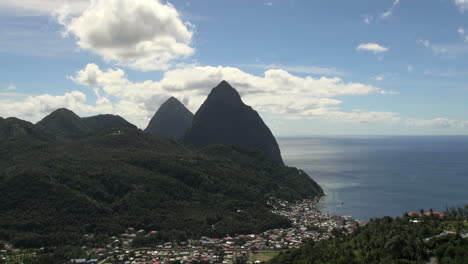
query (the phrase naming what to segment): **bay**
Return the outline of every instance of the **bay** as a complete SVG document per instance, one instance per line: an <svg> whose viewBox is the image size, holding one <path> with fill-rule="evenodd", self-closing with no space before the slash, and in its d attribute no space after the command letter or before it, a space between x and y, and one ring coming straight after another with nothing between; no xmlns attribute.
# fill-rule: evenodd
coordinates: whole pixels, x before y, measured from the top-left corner
<svg viewBox="0 0 468 264"><path fill-rule="evenodd" d="M368 136L332 137L325 137L291 138L278 138L284 161L287 165L302 169L321 185L326 194L319 204L319 209L326 213L337 215L351 215L357 219L365 221L373 217L392 216L401 216L406 212L433 209L437 211L444 211L447 206L457 206L468 204L468 136Z"/></svg>

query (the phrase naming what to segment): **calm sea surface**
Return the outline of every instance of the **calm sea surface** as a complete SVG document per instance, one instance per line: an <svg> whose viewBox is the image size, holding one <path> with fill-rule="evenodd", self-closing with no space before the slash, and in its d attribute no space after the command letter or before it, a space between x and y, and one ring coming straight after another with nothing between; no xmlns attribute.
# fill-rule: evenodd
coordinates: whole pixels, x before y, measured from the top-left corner
<svg viewBox="0 0 468 264"><path fill-rule="evenodd" d="M319 206L322 211L338 215L351 215L360 220L367 220L372 217L391 216L401 216L407 211L418 211L422 208L426 209L443 210L448 206L468 204L468 137L451 137L323 137L301 138L278 138L284 161L288 165L302 169L321 185L326 193Z"/></svg>

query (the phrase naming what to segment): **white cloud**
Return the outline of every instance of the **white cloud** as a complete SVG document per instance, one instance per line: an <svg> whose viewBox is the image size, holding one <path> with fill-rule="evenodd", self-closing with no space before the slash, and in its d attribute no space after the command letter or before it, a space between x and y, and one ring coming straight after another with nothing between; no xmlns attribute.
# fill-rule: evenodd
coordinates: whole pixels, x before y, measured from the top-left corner
<svg viewBox="0 0 468 264"><path fill-rule="evenodd" d="M380 90L382 91L378 92L383 95L399 95L400 93L401 92L395 91Z"/></svg>
<svg viewBox="0 0 468 264"><path fill-rule="evenodd" d="M355 49L362 51L369 51L374 53L375 54L387 52L390 49L376 43L362 43Z"/></svg>
<svg viewBox="0 0 468 264"><path fill-rule="evenodd" d="M439 55L447 54L448 53L448 49L441 45L434 44L432 43L428 40L419 39L418 42L419 43L425 47L431 49L434 54Z"/></svg>
<svg viewBox="0 0 468 264"><path fill-rule="evenodd" d="M363 15L364 23L369 24L373 23L374 21L377 22L388 19L388 18L392 17L394 12L395 12L396 7L400 4L400 0L394 0L391 7L386 11L379 14L380 15L375 15L375 17L372 15Z"/></svg>
<svg viewBox="0 0 468 264"><path fill-rule="evenodd" d="M400 74L396 73L392 73L388 72L389 73L385 73L374 76L372 79L376 81L382 81L388 79L392 79L398 76Z"/></svg>
<svg viewBox="0 0 468 264"><path fill-rule="evenodd" d="M78 14L85 10L89 4L90 0L32 0L2 0L0 3L0 10L4 10L8 12L9 15L42 15L47 16L52 14L56 10L66 5L70 13L74 14Z"/></svg>
<svg viewBox="0 0 468 264"><path fill-rule="evenodd" d="M454 0L455 4L459 9L462 13L466 10L468 10L468 0Z"/></svg>
<svg viewBox="0 0 468 264"><path fill-rule="evenodd" d="M15 85L11 84L9 84L6 89L8 91L12 91L17 89L17 87Z"/></svg>
<svg viewBox="0 0 468 264"><path fill-rule="evenodd" d="M435 44L429 41L429 40L420 39L419 38L418 43L427 48L431 50L434 55L452 58L456 58L456 57L468 54L468 46L466 43L446 44Z"/></svg>
<svg viewBox="0 0 468 264"><path fill-rule="evenodd" d="M327 120L333 122L379 122L405 124L409 126L449 128L468 128L468 121L439 118L423 120L419 119L403 119L398 113L357 109L346 111L340 109L343 96L362 96L372 94L396 94L396 92L386 91L377 87L360 83L346 82L339 78L329 78L325 77L317 78L295 76L284 70L268 70L261 76L249 74L237 68L230 67L192 66L165 72L161 80L153 81L133 82L127 79L124 71L120 69L113 69L101 70L96 64L90 64L70 78L78 84L92 88L97 98L95 102L90 102L85 94L79 91L75 91L59 96L47 95L29 96L22 100L16 101L0 99L0 116L15 116L35 122L55 109L62 107L68 108L83 116L105 113L119 114L131 122L142 128L146 127L149 120L160 105L164 101L170 96L174 96L185 103L192 111L196 111L204 100L211 89L224 79L230 82L241 94L245 102L260 111L278 115L278 119ZM108 98L114 98L113 102Z"/></svg>
<svg viewBox="0 0 468 264"><path fill-rule="evenodd" d="M459 27L457 31L458 32L460 37L463 41L468 42L468 34L463 27Z"/></svg>
<svg viewBox="0 0 468 264"><path fill-rule="evenodd" d="M407 67L407 71L408 73L412 73L414 69L414 66L412 64L408 64Z"/></svg>
<svg viewBox="0 0 468 264"><path fill-rule="evenodd" d="M380 15L380 18L383 19L387 19L392 16L394 11L395 11L395 8L399 5L400 1L401 0L395 0L393 3L392 7L388 10Z"/></svg>
<svg viewBox="0 0 468 264"><path fill-rule="evenodd" d="M2 116L7 117L13 116L25 119L32 122L36 122L43 118L46 115L58 108L67 108L72 110L81 115L91 115L101 113L109 113L113 112L113 108L110 102L106 99L101 99L96 101L95 104L87 104L87 98L85 94L79 91L73 91L60 96L47 95L49 94L33 96L27 96L23 101L0 100L0 112Z"/></svg>
<svg viewBox="0 0 468 264"><path fill-rule="evenodd" d="M410 126L426 127L445 128L468 128L468 119L467 121L461 120L453 120L445 118L435 118L433 119L410 119L406 120L406 124Z"/></svg>
<svg viewBox="0 0 468 264"><path fill-rule="evenodd" d="M78 47L84 50L89 50L103 57L106 61L115 62L120 65L140 70L166 70L176 60L190 56L194 53L194 49L190 46L193 33L193 26L182 21L177 10L169 3L164 4L157 0L93 0L87 9L77 17L69 17L65 8L56 13L57 19L65 28L65 34L70 34L76 37Z"/></svg>
<svg viewBox="0 0 468 264"><path fill-rule="evenodd" d="M345 76L350 75L343 71L339 70L335 68L327 67L314 66L298 65L291 65L271 64L240 64L240 66L263 69L282 69L294 73L299 73L315 75L334 76Z"/></svg>
<svg viewBox="0 0 468 264"><path fill-rule="evenodd" d="M371 24L373 22L374 18L373 16L369 15L363 15L365 16L361 16L363 17L364 23L369 24Z"/></svg>
<svg viewBox="0 0 468 264"><path fill-rule="evenodd" d="M104 72L95 64L88 64L84 69L77 72L75 76L68 77L76 83L86 86L100 86L104 87L106 94L117 95L123 90L125 86L131 83L126 79L124 70L118 69L114 70L108 69Z"/></svg>
<svg viewBox="0 0 468 264"><path fill-rule="evenodd" d="M268 2L264 2L264 5L269 7L273 6L273 3L270 1L266 1Z"/></svg>
<svg viewBox="0 0 468 264"><path fill-rule="evenodd" d="M77 72L75 77L69 77L79 84L87 86L98 87L104 91L106 95L118 98L118 102L114 106L114 112L125 117L139 126L143 128L162 102L170 96L174 96L187 104L188 108L195 112L205 99L210 90L222 80L227 80L240 92L245 102L260 111L282 115L286 118L315 119L350 122L380 122L385 120L394 121L398 115L382 112L355 111L348 113L341 111L337 107L343 102L335 97L349 95L394 94L373 86L360 83L345 82L339 77L329 78L298 77L284 70L278 69L265 71L263 76L253 75L232 67L191 66L165 72L163 78L159 81L132 82L125 78L125 74L121 69L101 71L95 64L88 64L85 69Z"/></svg>

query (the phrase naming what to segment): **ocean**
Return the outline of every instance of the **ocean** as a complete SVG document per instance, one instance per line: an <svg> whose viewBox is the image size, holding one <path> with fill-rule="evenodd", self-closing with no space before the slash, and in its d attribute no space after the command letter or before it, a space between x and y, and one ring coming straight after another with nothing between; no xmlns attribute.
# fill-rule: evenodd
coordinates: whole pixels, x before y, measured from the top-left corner
<svg viewBox="0 0 468 264"><path fill-rule="evenodd" d="M468 204L468 136L407 136L389 137L385 136L365 137L343 137L278 138L283 158L286 164L303 170L322 186L326 194L322 199L318 206L322 212L337 215L350 215L357 219L366 221L373 217L392 216L402 216L405 212L434 209L436 211L444 211L447 206L459 206Z"/></svg>

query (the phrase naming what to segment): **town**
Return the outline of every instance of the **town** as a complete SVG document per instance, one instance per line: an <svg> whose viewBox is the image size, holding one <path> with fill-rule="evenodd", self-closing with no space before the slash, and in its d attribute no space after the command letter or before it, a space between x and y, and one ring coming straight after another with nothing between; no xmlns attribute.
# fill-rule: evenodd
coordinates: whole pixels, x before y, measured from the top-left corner
<svg viewBox="0 0 468 264"><path fill-rule="evenodd" d="M162 243L155 248L132 248L132 241L138 237L155 235L158 231L135 230L134 228L128 228L124 233L117 237L112 237L112 243L108 244L106 248L90 249L87 250L99 259L72 259L69 263L94 263L98 263L119 264L143 264L156 263L160 264L171 263L260 263L267 260L282 251L300 247L303 241L311 239L315 241L330 238L334 229L344 229L351 234L359 225L365 225L365 222L355 220L349 216L333 216L321 213L315 206L318 200L306 200L296 203L289 203L285 201L278 201L272 204L274 213L287 217L293 225L286 229L274 229L259 234L239 235L231 237L217 238L202 237L197 240L193 240L177 242L168 242Z"/></svg>

